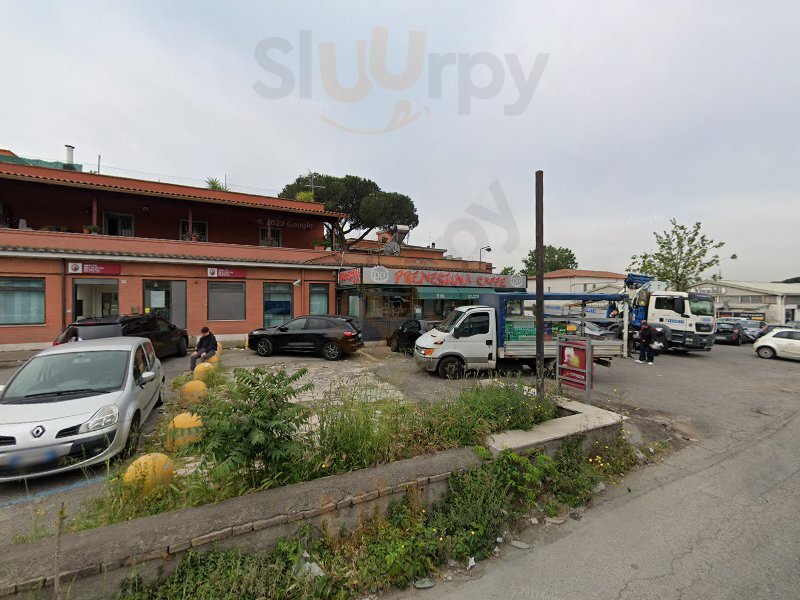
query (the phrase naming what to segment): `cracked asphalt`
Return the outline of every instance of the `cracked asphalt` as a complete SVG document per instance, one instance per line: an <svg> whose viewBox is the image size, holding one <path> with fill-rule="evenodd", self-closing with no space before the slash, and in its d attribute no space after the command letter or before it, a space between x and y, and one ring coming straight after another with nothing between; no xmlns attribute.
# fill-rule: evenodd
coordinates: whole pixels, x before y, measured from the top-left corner
<svg viewBox="0 0 800 600"><path fill-rule="evenodd" d="M646 437L673 436L679 447L661 463L633 471L620 486L610 487L590 508L562 525L532 526L517 536L532 547L523 551L501 544L499 557L481 563L473 570L449 569L431 592L399 592L400 598L426 594L441 600L535 599L560 600L635 600L800 599L800 395L800 362L758 360L750 347L716 347L707 355L670 355L659 357L654 367L619 361L613 366L614 378L605 376L597 389L596 402L610 402L629 412Z"/></svg>

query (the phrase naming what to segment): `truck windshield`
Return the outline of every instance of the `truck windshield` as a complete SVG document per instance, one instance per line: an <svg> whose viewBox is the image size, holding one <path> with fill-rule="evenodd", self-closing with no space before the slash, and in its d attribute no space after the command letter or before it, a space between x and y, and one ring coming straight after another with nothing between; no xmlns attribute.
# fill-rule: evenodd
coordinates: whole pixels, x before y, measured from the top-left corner
<svg viewBox="0 0 800 600"><path fill-rule="evenodd" d="M464 314L463 311L453 310L440 324L436 325L435 329L447 333L451 332L455 326L457 322L462 316Z"/></svg>
<svg viewBox="0 0 800 600"><path fill-rule="evenodd" d="M696 316L714 316L714 305L713 301L707 300L694 300L690 299L689 302L691 313Z"/></svg>

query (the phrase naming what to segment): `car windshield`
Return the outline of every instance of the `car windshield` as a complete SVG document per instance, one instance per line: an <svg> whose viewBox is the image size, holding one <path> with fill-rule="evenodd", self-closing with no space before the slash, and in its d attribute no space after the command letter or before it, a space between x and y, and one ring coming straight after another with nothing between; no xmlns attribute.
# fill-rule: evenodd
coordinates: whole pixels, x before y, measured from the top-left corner
<svg viewBox="0 0 800 600"><path fill-rule="evenodd" d="M128 369L130 352L125 350L97 350L90 351L61 353L37 356L24 365L7 387L0 404L52 402L66 400L119 390L123 387Z"/></svg>
<svg viewBox="0 0 800 600"><path fill-rule="evenodd" d="M743 322L743 327L753 329L760 329L763 325L761 322L752 320L748 320Z"/></svg>
<svg viewBox="0 0 800 600"><path fill-rule="evenodd" d="M696 316L714 316L714 303L710 300L691 300L690 298L689 302L691 313Z"/></svg>
<svg viewBox="0 0 800 600"><path fill-rule="evenodd" d="M464 313L463 311L453 310L441 323L435 326L435 329L447 333L451 332L455 326L457 322L462 316Z"/></svg>
<svg viewBox="0 0 800 600"><path fill-rule="evenodd" d="M737 327L732 323L724 322L726 323L718 323L717 328L719 330L733 330Z"/></svg>

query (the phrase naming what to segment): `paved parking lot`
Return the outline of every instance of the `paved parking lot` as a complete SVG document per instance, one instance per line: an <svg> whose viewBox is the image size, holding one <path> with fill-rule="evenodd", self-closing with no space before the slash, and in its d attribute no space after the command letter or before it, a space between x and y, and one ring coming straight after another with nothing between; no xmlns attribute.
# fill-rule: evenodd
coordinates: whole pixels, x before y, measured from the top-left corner
<svg viewBox="0 0 800 600"><path fill-rule="evenodd" d="M630 495L615 489L587 521L606 519L621 532L597 530L610 538L594 541L601 546L615 535L626 535L634 558L639 544L649 544L642 524L638 538L623 527L628 503L635 503L635 519L658 519L665 509L659 488L673 486L672 500L685 502L684 510L691 515L692 529L704 530L708 518L716 522L733 510L738 510L771 493L779 493L781 482L790 481L798 488L796 458L800 448L800 424L797 417L797 392L800 362L757 359L750 346L732 347L718 346L709 354L671 354L658 357L654 366L638 365L631 360L617 360L611 368L596 367L594 403L617 408L630 414L635 428L648 440L672 438L679 450L662 465L633 473L627 480L633 491ZM281 356L265 359L245 350L225 350L225 366L281 365L289 370L305 367L315 387L310 397L323 393L330 385L359 385L375 389L379 395L400 395L414 401L434 401L475 383L471 380L445 381L419 370L411 358L379 347L367 349L334 364L316 357ZM15 535L28 536L33 532L51 528L58 506L65 500L69 511L75 511L87 496L100 492L104 473L99 468L87 474L77 473L49 479L0 486L0 533L8 545ZM719 478L732 505L724 505L723 514L706 497L696 498L688 485L691 477L704 484L703 469L708 469L709 482ZM658 561L645 567L632 557L625 565L604 565L595 552L591 553L598 575L609 568L620 583L641 575L631 571L634 562L644 572L659 575ZM795 542L775 555L762 548L759 560L786 564L788 550L799 556L800 514L788 529L795 534ZM467 581L453 588L453 597L493 597L489 589ZM558 544L573 554L563 560L574 561L583 553L583 543L562 541L550 534L535 544ZM673 539L666 530L665 547L677 552L693 541L692 532L676 528L686 539ZM186 359L166 359L163 366L170 379L186 369ZM505 568L489 563L476 572L488 582ZM731 523L750 537L756 535L743 519ZM724 493L709 484L701 487L708 494ZM0 382L7 380L12 370L0 369ZM617 597L588 593L582 597ZM788 531L776 532L777 539L783 539ZM641 556L648 556L649 548L640 548ZM154 413L149 428L160 416ZM560 578L560 568L551 575ZM681 489L682 499L673 497ZM578 597L555 594L549 597ZM742 472L741 460L748 468ZM672 597L658 594L649 597Z"/></svg>

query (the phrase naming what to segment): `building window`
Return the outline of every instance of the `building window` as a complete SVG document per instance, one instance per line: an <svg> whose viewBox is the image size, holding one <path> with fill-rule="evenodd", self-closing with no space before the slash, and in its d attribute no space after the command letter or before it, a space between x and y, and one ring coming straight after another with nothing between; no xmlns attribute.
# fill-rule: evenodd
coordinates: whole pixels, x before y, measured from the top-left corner
<svg viewBox="0 0 800 600"><path fill-rule="evenodd" d="M246 310L246 284L243 282L216 282L210 281L208 284L208 321L240 321L245 320Z"/></svg>
<svg viewBox="0 0 800 600"><path fill-rule="evenodd" d="M0 325L17 325L40 324L45 323L45 298L44 279L16 278L0 278Z"/></svg>
<svg viewBox="0 0 800 600"><path fill-rule="evenodd" d="M259 242L259 246L278 247L282 247L282 233L281 229L260 227Z"/></svg>
<svg viewBox="0 0 800 600"><path fill-rule="evenodd" d="M328 284L310 284L310 295L309 309L310 314L328 314L329 288Z"/></svg>
<svg viewBox="0 0 800 600"><path fill-rule="evenodd" d="M180 239L184 241L191 241L208 242L208 222L204 221L198 221L192 220L192 233L189 232L189 224L188 220L180 219Z"/></svg>
<svg viewBox="0 0 800 600"><path fill-rule="evenodd" d="M291 319L292 315L292 306L293 286L290 284L276 284L264 283L264 326L269 327L282 325Z"/></svg>
<svg viewBox="0 0 800 600"><path fill-rule="evenodd" d="M739 296L737 300L731 299L731 301L746 304L767 304L766 297L762 295L750 295L748 296Z"/></svg>
<svg viewBox="0 0 800 600"><path fill-rule="evenodd" d="M128 214L110 213L106 212L104 215L104 231L106 235L129 237L134 237L134 220L133 215Z"/></svg>

